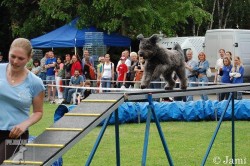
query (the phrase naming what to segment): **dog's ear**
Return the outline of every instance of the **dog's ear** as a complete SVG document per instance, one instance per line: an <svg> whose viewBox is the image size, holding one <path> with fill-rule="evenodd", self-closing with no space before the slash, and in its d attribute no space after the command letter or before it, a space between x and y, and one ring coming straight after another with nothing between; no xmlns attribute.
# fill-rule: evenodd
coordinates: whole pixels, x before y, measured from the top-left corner
<svg viewBox="0 0 250 166"><path fill-rule="evenodd" d="M155 35L152 35L149 39L151 42L155 44L155 42L156 44L159 39L158 35L154 34Z"/></svg>
<svg viewBox="0 0 250 166"><path fill-rule="evenodd" d="M139 34L137 37L138 40L141 40L145 37L141 34Z"/></svg>

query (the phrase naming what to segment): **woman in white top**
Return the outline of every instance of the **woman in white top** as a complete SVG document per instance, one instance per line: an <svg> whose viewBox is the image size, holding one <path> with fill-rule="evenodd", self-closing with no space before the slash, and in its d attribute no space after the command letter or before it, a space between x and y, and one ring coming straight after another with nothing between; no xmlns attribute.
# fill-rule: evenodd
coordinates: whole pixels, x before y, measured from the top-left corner
<svg viewBox="0 0 250 166"><path fill-rule="evenodd" d="M101 78L101 86L104 88L110 88L111 86L111 82L114 82L114 65L110 60L110 56L111 55L107 54L105 56L105 63L103 64ZM109 92L109 90L103 90L103 92Z"/></svg>

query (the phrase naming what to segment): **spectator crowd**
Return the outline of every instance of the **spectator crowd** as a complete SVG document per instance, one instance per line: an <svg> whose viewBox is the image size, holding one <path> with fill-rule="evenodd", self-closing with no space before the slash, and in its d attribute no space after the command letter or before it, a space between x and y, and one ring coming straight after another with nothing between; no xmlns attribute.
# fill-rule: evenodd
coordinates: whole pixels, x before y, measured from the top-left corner
<svg viewBox="0 0 250 166"><path fill-rule="evenodd" d="M223 49L218 50L220 57L216 62L215 67L215 71L214 84L232 84L243 83L244 67L241 61L239 56L234 56L234 60L230 51L227 51L227 52ZM209 64L207 60L206 61L206 56L204 52L200 52L198 55L198 62L196 62L193 58L193 54L192 50L187 50L186 53L187 59L188 59L186 63L186 75L189 83L189 87L202 86L208 85L208 70L210 70ZM220 101L228 98L229 94L230 93L219 93L221 94L217 94L217 100ZM237 92L236 99L241 101L242 97L242 93L241 92ZM202 94L204 95L201 95L201 99L206 100L208 100L208 96L206 94ZM193 96L188 96L184 99L187 101L191 101L193 100Z"/></svg>
<svg viewBox="0 0 250 166"><path fill-rule="evenodd" d="M47 92L45 100L54 103L61 103L68 104L72 103L77 104L81 99L86 98L90 93L110 92L109 88L132 88L139 89L144 69L144 65L145 61L143 57L139 57L136 52L129 52L129 50L124 50L121 55L117 64L112 63L112 56L109 54L99 56L98 63L95 67L95 62L93 57L88 50L84 50L82 59L77 55L73 55L67 54L63 57L59 56L55 56L53 51L47 51L42 59L32 59L25 65L29 70L42 79L46 87ZM218 52L220 56L215 65L215 72L214 83L219 84L243 83L244 68L239 56L235 56L232 60L232 53L221 48ZM186 52L187 60L185 63L188 82L189 87L203 86L208 85L209 80L208 71L210 68L204 52L200 52L198 55L198 61L193 60L193 51L189 48ZM162 88L162 84L159 82L163 79L160 77L152 82L149 88ZM219 101L225 99L230 95L227 93L216 94ZM186 96L176 100L193 101L193 96ZM205 94L201 95L201 100L208 100L208 96ZM237 93L236 99L242 99L242 93ZM0 52L0 63L4 63L2 56ZM84 87L97 87L91 90L88 88L84 89ZM172 76L178 81L175 75Z"/></svg>
<svg viewBox="0 0 250 166"><path fill-rule="evenodd" d="M139 58L136 52L131 52L131 53L127 50L123 51L119 60L116 66L111 60L111 54L106 54L98 57L98 63L95 67L95 62L93 57L90 54L88 50L84 50L82 59L80 59L79 55L73 55L67 54L63 57L55 55L53 51L49 51L45 53L44 57L40 59L32 59L26 64L26 68L28 69L43 80L44 85L46 85L46 96L45 101L52 103L74 104L78 104L80 100L85 98L92 93L110 92L109 88L140 88L140 82L144 68L144 61L142 57ZM86 87L97 87L90 90L89 88L83 88ZM1 55L0 58L1 61Z"/></svg>

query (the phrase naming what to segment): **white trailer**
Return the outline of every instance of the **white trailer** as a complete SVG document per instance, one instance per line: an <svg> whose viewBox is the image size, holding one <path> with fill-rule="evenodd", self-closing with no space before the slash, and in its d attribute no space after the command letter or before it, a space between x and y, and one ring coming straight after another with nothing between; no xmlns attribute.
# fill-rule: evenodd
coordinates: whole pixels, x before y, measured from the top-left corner
<svg viewBox="0 0 250 166"><path fill-rule="evenodd" d="M250 30L236 29L214 29L212 30L208 30L206 31L204 47L205 53L207 57L208 62L209 60L210 67L214 67L216 63L216 61L219 57L219 53L218 52L220 48L225 49L225 51L229 51L232 52L233 58L234 60L234 56L238 56L240 57L245 69L244 77L249 77L250 75Z"/></svg>
<svg viewBox="0 0 250 166"><path fill-rule="evenodd" d="M187 49L191 49L193 52L193 59L197 61L198 61L198 54L203 51L204 51L203 48L205 37L199 36L195 37L191 36L193 37L176 37L164 38L159 41L158 44L163 47L168 49L172 49L176 43L180 44L180 45L184 52L185 54Z"/></svg>

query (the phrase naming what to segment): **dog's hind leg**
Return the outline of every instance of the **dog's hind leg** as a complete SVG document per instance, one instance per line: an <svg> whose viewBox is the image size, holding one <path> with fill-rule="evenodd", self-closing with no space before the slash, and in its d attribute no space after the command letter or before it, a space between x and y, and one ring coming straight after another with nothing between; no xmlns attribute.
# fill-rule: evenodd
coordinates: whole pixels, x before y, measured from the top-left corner
<svg viewBox="0 0 250 166"><path fill-rule="evenodd" d="M181 83L180 88L183 89L187 89L187 80L185 72L185 68L183 67L181 67L177 69L176 72L177 75L180 81L180 85Z"/></svg>
<svg viewBox="0 0 250 166"><path fill-rule="evenodd" d="M159 79L162 72L162 70L164 66L165 65L157 65L155 68L155 69L152 74L151 79L151 80L155 80Z"/></svg>
<svg viewBox="0 0 250 166"><path fill-rule="evenodd" d="M166 82L167 80L168 85L167 83L164 87L165 90L172 90L175 86L175 81L172 76L172 73L164 73L164 75L163 75Z"/></svg>

